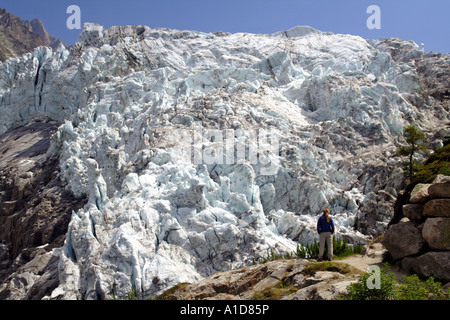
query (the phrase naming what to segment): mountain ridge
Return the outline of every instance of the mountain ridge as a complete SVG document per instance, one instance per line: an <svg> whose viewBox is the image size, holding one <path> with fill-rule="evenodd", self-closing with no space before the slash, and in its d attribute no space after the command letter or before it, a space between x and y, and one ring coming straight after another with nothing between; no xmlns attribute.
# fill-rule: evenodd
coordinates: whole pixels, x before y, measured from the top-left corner
<svg viewBox="0 0 450 320"><path fill-rule="evenodd" d="M48 33L39 19L34 19L31 21L26 20L24 21L20 18L9 13L4 9L0 8L0 36L1 40L0 51L0 61L4 61L11 57L17 57L22 55L27 52L31 52L35 48L41 46L49 46L55 51L59 45L65 46L61 40L55 38Z"/></svg>

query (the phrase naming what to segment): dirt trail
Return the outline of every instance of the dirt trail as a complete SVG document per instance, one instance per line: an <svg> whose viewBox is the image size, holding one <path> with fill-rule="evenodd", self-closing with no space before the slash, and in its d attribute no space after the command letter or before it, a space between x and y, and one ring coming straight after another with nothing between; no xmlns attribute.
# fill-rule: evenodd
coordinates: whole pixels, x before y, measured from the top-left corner
<svg viewBox="0 0 450 320"><path fill-rule="evenodd" d="M364 272L366 272L369 266L376 265L380 267L384 266L383 260L383 256L387 249L380 243L376 243L366 248L368 249L366 251L363 255L358 254L347 257L343 259L336 260L336 261L346 263ZM395 273L398 279L399 279L403 276L408 274L395 265L388 264L388 272Z"/></svg>
<svg viewBox="0 0 450 320"><path fill-rule="evenodd" d="M364 272L366 272L369 266L372 265L382 265L382 257L372 257L364 255L361 255L357 254L359 255L354 255L343 259L341 259L335 261L346 263Z"/></svg>

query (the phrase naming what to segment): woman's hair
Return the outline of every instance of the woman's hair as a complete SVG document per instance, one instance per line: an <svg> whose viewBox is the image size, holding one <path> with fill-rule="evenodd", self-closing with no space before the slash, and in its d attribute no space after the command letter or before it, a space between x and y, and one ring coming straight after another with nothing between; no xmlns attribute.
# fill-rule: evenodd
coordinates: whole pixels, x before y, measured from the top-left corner
<svg viewBox="0 0 450 320"><path fill-rule="evenodd" d="M324 214L326 219L327 223L330 223L329 212L329 211L326 207L323 211Z"/></svg>

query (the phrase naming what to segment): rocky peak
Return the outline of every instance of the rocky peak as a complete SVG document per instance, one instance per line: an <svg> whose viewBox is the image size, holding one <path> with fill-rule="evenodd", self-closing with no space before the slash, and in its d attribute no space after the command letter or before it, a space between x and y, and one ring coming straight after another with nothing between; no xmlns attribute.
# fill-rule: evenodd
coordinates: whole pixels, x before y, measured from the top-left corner
<svg viewBox="0 0 450 320"><path fill-rule="evenodd" d="M36 19L29 21L24 21L20 18L9 13L4 9L0 9L0 61L4 61L11 57L17 57L31 51L35 48L41 46L48 46L56 49L62 42L48 34L40 20Z"/></svg>
<svg viewBox="0 0 450 320"><path fill-rule="evenodd" d="M44 27L43 23L38 19L34 19L30 21L27 21L29 20L24 21L24 25L27 27L29 31L34 33L38 35L43 42L45 46L51 47L54 51L55 50L61 45L65 46L62 41L56 38L55 38L48 33Z"/></svg>

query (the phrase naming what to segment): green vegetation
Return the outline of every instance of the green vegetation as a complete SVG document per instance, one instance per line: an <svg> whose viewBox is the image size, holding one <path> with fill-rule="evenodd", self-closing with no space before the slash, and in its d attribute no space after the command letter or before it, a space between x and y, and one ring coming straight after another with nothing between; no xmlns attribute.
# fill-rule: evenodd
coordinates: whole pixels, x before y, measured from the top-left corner
<svg viewBox="0 0 450 320"><path fill-rule="evenodd" d="M369 288L368 283L373 275L371 272L367 272L361 275L358 282L349 286L347 295L340 297L341 299L350 300L448 300L450 295L443 290L441 283L435 282L433 276L424 281L420 280L418 276L414 274L410 276L403 276L401 280L397 281L395 274L389 273L387 271L387 266L380 268L380 284L378 288Z"/></svg>
<svg viewBox="0 0 450 320"><path fill-rule="evenodd" d="M291 253L286 253L282 255L275 253L272 249L267 252L267 256L260 259L258 262L262 264L271 261L282 259L298 259L300 258L317 259L319 255L319 244L315 238L314 243L308 243L305 245L302 243L297 245L296 251ZM363 248L363 245L359 243L354 245L349 245L347 240L343 240L339 237L333 237L333 258L343 258L355 254L360 254ZM328 248L325 245L324 257L327 257Z"/></svg>
<svg viewBox="0 0 450 320"><path fill-rule="evenodd" d="M128 293L125 297L119 298L114 294L111 298L110 300L138 300L138 299L135 294L135 291L133 290L129 292Z"/></svg>
<svg viewBox="0 0 450 320"><path fill-rule="evenodd" d="M428 278L426 281L421 281L417 275L414 274L408 277L404 276L401 284L397 287L396 294L396 298L399 300L447 300L450 298L448 293L444 292L440 282L435 282L433 277Z"/></svg>
<svg viewBox="0 0 450 320"><path fill-rule="evenodd" d="M405 162L404 165L406 169L405 171L408 172L408 178L411 179L415 170L416 163L414 159L414 153L421 151L425 151L429 148L422 142L425 138L425 134L414 126L410 125L403 129L403 135L407 143L407 146L399 146L397 150L397 155L408 157L408 162Z"/></svg>
<svg viewBox="0 0 450 320"><path fill-rule="evenodd" d="M367 285L369 278L373 276L373 273L367 272L361 275L358 282L347 287L348 295L341 298L349 300L388 300L393 299L395 295L394 295L396 283L396 278L395 274L391 274L387 272L387 267L380 269L380 284L379 288L371 288Z"/></svg>
<svg viewBox="0 0 450 320"><path fill-rule="evenodd" d="M363 248L363 245L358 243L352 246L350 246L346 240L343 240L339 237L333 237L333 253L336 258L343 258L355 254L360 254ZM303 244L297 245L297 249L296 256L299 258L318 258L319 254L319 244L316 239L314 242L305 246ZM328 249L325 245L324 257L327 257L328 253Z"/></svg>
<svg viewBox="0 0 450 320"><path fill-rule="evenodd" d="M427 160L422 164L418 164L416 167L416 171L413 175L411 179L410 183L407 189L412 190L416 184L421 183L431 183L435 179L438 174L442 174L450 177L450 140L447 140L445 145L437 150L429 156Z"/></svg>
<svg viewBox="0 0 450 320"><path fill-rule="evenodd" d="M280 300L281 297L289 295L298 291L298 288L281 280L280 280L277 286L270 286L266 287L263 291L255 292L252 297L252 300Z"/></svg>
<svg viewBox="0 0 450 320"><path fill-rule="evenodd" d="M316 272L321 271L325 271L338 272L342 274L349 274L350 272L355 273L354 268L353 268L349 265L345 263L325 261L321 262L310 262L305 265L305 267L302 272L304 275L311 276L315 274Z"/></svg>
<svg viewBox="0 0 450 320"><path fill-rule="evenodd" d="M114 295L112 296L110 300L139 300L138 296L137 298L136 295L136 294L134 290L133 290L129 292L128 293L125 297L119 298ZM149 296L146 300L155 300L153 296Z"/></svg>
<svg viewBox="0 0 450 320"><path fill-rule="evenodd" d="M165 291L160 295L156 297L156 300L164 300L168 297L174 293L178 291L184 291L189 284L190 283L182 282L172 287Z"/></svg>
<svg viewBox="0 0 450 320"><path fill-rule="evenodd" d="M450 137L446 137L443 143L443 147L439 148L429 155L427 161L420 163L414 160L414 155L416 152L428 150L428 147L422 142L425 137L425 134L415 127L411 125L404 128L403 132L407 145L399 146L396 153L401 156L408 157L408 161L404 163L404 169L410 182L406 188L406 189L411 191L417 183L431 183L436 177L439 174L450 176ZM449 122L446 126L450 126Z"/></svg>

